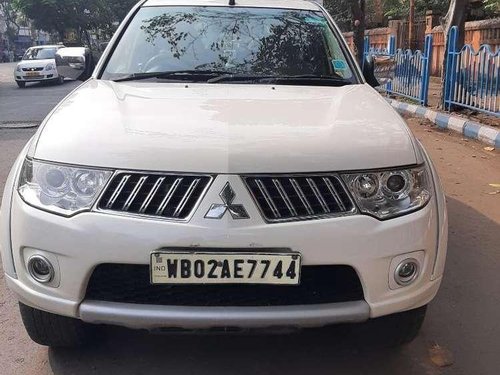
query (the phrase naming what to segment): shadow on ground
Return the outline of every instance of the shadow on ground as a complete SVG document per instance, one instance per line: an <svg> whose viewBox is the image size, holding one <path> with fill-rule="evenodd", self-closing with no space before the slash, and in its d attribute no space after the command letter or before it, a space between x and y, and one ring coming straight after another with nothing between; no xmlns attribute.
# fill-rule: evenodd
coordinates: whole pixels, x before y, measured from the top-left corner
<svg viewBox="0 0 500 375"><path fill-rule="evenodd" d="M377 344L384 334L352 326L338 326L286 335L233 335L229 336L157 335L117 328L106 328L95 346L82 350L49 350L49 362L54 374L159 374L239 374L422 374L493 374L498 360L497 352L500 329L496 317L500 316L500 280L497 276L500 255L496 244L500 243L500 225L460 202L449 197L450 237L447 272L439 295L431 305L422 332L413 343L399 348L388 348ZM446 369L437 368L429 359L428 349L437 343L454 353L455 363Z"/></svg>

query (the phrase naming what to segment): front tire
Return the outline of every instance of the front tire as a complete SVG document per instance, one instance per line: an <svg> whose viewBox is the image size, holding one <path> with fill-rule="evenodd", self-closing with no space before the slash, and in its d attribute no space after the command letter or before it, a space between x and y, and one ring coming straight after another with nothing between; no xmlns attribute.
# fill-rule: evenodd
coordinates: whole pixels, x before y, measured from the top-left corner
<svg viewBox="0 0 500 375"><path fill-rule="evenodd" d="M59 75L57 82L58 85L60 85L64 84L64 80L65 78L63 76Z"/></svg>
<svg viewBox="0 0 500 375"><path fill-rule="evenodd" d="M26 84L25 82L17 81L16 82L19 88L25 88Z"/></svg>
<svg viewBox="0 0 500 375"><path fill-rule="evenodd" d="M19 305L22 320L28 334L33 341L41 345L53 347L77 347L82 346L91 340L95 327L87 324L78 319L62 316L50 313L27 306L20 302Z"/></svg>
<svg viewBox="0 0 500 375"><path fill-rule="evenodd" d="M382 346L400 346L411 342L417 337L425 318L427 306L426 305L419 308L369 320L366 324L366 329L369 331L367 336L365 331L361 332L362 336L359 338L370 336L375 342L371 344L382 344Z"/></svg>

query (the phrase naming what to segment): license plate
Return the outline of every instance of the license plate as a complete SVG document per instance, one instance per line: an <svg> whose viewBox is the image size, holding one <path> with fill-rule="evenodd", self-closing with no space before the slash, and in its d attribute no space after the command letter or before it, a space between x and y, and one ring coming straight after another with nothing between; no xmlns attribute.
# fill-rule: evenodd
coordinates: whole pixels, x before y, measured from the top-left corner
<svg viewBox="0 0 500 375"><path fill-rule="evenodd" d="M270 284L297 285L300 281L301 257L299 253L239 253L233 252L229 253L201 252L192 253L180 252L153 252L151 256L151 262L150 267L152 284Z"/></svg>
<svg viewBox="0 0 500 375"><path fill-rule="evenodd" d="M27 72L26 75L28 77L37 77L41 74L37 72Z"/></svg>

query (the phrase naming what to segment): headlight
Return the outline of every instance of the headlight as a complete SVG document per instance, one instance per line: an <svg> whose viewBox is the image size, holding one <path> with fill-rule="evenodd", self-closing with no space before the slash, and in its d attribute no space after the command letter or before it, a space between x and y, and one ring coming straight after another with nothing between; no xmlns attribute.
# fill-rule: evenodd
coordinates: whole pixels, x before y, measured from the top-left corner
<svg viewBox="0 0 500 375"><path fill-rule="evenodd" d="M355 200L361 212L374 216L380 219L386 219L390 218L418 210L426 205L432 196L432 190L427 168L424 166L410 169L371 172L343 175L343 178Z"/></svg>
<svg viewBox="0 0 500 375"><path fill-rule="evenodd" d="M50 63L46 65L45 70L50 71L50 70L54 70L55 69L55 65L52 63Z"/></svg>
<svg viewBox="0 0 500 375"><path fill-rule="evenodd" d="M16 71L21 72L21 67L22 66L18 65L17 64Z"/></svg>
<svg viewBox="0 0 500 375"><path fill-rule="evenodd" d="M67 216L90 209L113 172L108 171L67 166L49 163L34 161L26 159L23 165L19 181L18 191L24 201L33 206Z"/></svg>

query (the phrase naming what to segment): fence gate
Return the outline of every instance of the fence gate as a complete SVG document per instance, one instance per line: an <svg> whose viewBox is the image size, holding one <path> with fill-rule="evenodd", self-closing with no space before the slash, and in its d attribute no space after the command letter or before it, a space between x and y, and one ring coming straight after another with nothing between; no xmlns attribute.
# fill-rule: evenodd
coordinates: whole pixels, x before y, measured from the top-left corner
<svg viewBox="0 0 500 375"><path fill-rule="evenodd" d="M426 106L428 103L428 99L430 72L430 66L432 54L432 35L427 35L425 39L425 47L423 53L419 50L413 51L409 49L401 49L395 50L395 36L389 36L388 47L383 49L374 49L369 47L369 37L365 37L365 56L372 54L390 56L394 57L396 62L395 77L384 89L387 93L412 99L417 101L422 105Z"/></svg>
<svg viewBox="0 0 500 375"><path fill-rule="evenodd" d="M458 35L458 28L454 25L450 30L448 40L445 85L444 105L447 110L451 110L453 106L459 106L495 115L500 117L500 98L499 94L500 64L500 49L493 53L488 45L482 45L476 53L471 45L466 45L459 50L457 47Z"/></svg>

